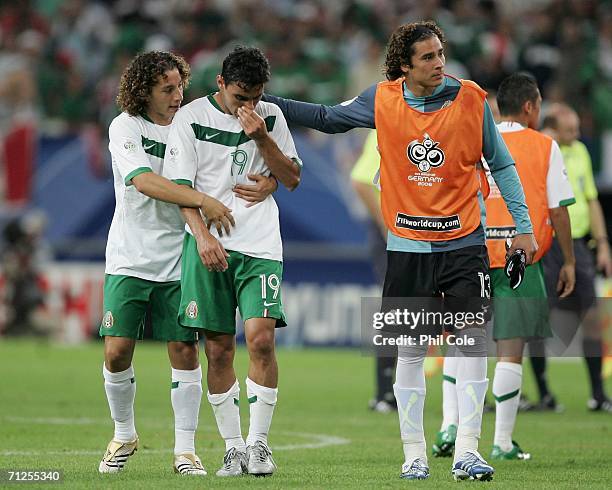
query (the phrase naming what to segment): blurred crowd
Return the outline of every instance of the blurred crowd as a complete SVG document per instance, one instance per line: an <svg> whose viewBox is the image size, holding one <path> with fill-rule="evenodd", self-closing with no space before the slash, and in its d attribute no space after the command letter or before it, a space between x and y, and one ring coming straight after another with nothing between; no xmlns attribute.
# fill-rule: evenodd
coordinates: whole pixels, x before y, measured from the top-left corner
<svg viewBox="0 0 612 490"><path fill-rule="evenodd" d="M601 154L602 136L612 128L612 2L608 0L341 0L96 0L22 0L0 3L0 135L12 121L31 118L47 133L65 132L93 124L104 131L117 111L114 101L119 75L130 58L140 50L171 49L183 55L193 66L193 82L187 99L198 97L215 89L214 76L225 53L237 42L260 45L270 58L274 75L267 89L278 95L323 103L333 103L358 94L361 90L380 79L385 46L389 33L400 23L423 19L435 19L447 33L447 72L472 79L486 88L495 88L504 76L520 68L536 75L545 99L567 101L579 111L584 139L598 162Z"/></svg>

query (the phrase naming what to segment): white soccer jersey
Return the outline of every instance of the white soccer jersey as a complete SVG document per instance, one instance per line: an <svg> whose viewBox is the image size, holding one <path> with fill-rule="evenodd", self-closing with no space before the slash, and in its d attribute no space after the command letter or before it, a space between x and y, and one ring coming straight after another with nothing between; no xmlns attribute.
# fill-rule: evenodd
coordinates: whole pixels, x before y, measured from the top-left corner
<svg viewBox="0 0 612 490"><path fill-rule="evenodd" d="M550 209L556 208L562 205L562 202L575 198L569 181L560 149L556 141L552 140L547 177L547 195L548 205ZM504 122L497 124L497 127L500 133L519 131L525 129L521 124L514 122Z"/></svg>
<svg viewBox="0 0 612 490"><path fill-rule="evenodd" d="M170 126L159 126L140 116L134 117L123 112L113 120L109 128L109 148L112 158L116 204L115 210L109 233L106 251L106 274L131 276L153 281L163 282L180 280L180 262L184 223L178 206L150 198L139 192L132 184L131 179L137 175L150 171L161 174L163 170L163 159Z"/></svg>
<svg viewBox="0 0 612 490"><path fill-rule="evenodd" d="M168 139L164 170L164 176L180 183L192 185L197 190L216 198L232 210L236 225L228 236L224 233L222 237L218 237L216 230L211 227L211 232L218 238L226 250L232 250L254 257L282 261L282 247L277 204L271 194L262 202L246 208L248 202L236 196L232 190L235 184L253 183L246 178L247 174L262 174L268 176L270 172L254 142L244 133L237 117L224 113L211 95L191 102L180 109L174 118ZM283 154L301 166L293 140L282 112L276 105L260 101L255 110L265 121L269 133Z"/></svg>

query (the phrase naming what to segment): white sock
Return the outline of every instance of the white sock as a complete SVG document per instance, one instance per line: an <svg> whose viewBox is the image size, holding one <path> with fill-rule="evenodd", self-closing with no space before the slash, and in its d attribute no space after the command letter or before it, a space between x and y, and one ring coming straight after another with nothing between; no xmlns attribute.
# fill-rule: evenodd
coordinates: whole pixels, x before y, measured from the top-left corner
<svg viewBox="0 0 612 490"><path fill-rule="evenodd" d="M411 463L415 458L420 458L427 463L427 455L423 424L423 417L424 403L426 391L425 386L424 359L425 352L418 349L399 350L396 372L396 382L394 386L394 393L397 401L401 440L402 440L405 463Z"/></svg>
<svg viewBox="0 0 612 490"><path fill-rule="evenodd" d="M477 451L481 430L484 401L485 396L488 386L488 379L480 380L457 381L457 392L459 416L459 421L454 456L455 463L459 457L469 450Z"/></svg>
<svg viewBox="0 0 612 490"><path fill-rule="evenodd" d="M519 405L522 380L522 368L521 364L506 362L497 362L492 389L496 402L496 411L494 445L498 446L505 452L512 450L512 434L515 424Z"/></svg>
<svg viewBox="0 0 612 490"><path fill-rule="evenodd" d="M267 439L270 427L275 406L277 401L278 388L271 388L259 385L247 377L246 379L247 393L250 411L250 417L249 432L247 438L246 445L251 446L258 440L264 442L267 446Z"/></svg>
<svg viewBox="0 0 612 490"><path fill-rule="evenodd" d="M124 371L113 373L109 371L103 363L103 373L105 390L112 418L115 424L114 440L121 442L132 442L136 437L136 431L134 421L134 403L136 388L133 366L132 365Z"/></svg>
<svg viewBox="0 0 612 490"><path fill-rule="evenodd" d="M450 425L458 425L458 407L456 386L456 382L458 358L453 356L444 358L443 375L442 389L443 393L443 419L440 431L446 431Z"/></svg>
<svg viewBox="0 0 612 490"><path fill-rule="evenodd" d="M427 463L426 445L424 436L423 423L423 413L426 390L421 388L402 388L394 383L394 393L396 398L398 410L401 440L403 445L404 457L406 463L410 463L417 458L421 458Z"/></svg>
<svg viewBox="0 0 612 490"><path fill-rule="evenodd" d="M410 350L399 349L396 370L396 385L402 388L412 388L425 389L425 382L424 361L426 349L420 349Z"/></svg>
<svg viewBox="0 0 612 490"><path fill-rule="evenodd" d="M487 378L487 356L479 357L464 357L460 355L456 359L457 363L456 372L456 377L457 385L464 381L468 380L481 381Z"/></svg>
<svg viewBox="0 0 612 490"><path fill-rule="evenodd" d="M201 386L202 372L200 365L197 369L191 370L180 370L172 368L172 378L171 399L175 420L175 441L174 454L195 454L195 432L197 428L202 392L202 384Z"/></svg>
<svg viewBox="0 0 612 490"><path fill-rule="evenodd" d="M240 389L237 379L226 393L216 394L212 394L208 391L208 399L212 407L220 434L225 442L226 452L233 447L240 451L244 452L246 448L245 443L241 434L239 402L240 396Z"/></svg>

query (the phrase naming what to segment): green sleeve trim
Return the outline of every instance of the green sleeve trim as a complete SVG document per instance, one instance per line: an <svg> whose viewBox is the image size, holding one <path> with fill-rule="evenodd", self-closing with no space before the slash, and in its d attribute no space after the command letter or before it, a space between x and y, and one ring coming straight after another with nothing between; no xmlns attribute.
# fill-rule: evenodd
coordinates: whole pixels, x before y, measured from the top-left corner
<svg viewBox="0 0 612 490"><path fill-rule="evenodd" d="M573 205L571 204L575 204L576 200L573 198L569 198L571 199L566 199L559 202L559 207Z"/></svg>
<svg viewBox="0 0 612 490"><path fill-rule="evenodd" d="M171 384L171 389L175 389L179 387L179 381L172 381Z"/></svg>
<svg viewBox="0 0 612 490"><path fill-rule="evenodd" d="M152 172L152 169L149 167L139 167L131 172L125 177L124 182L126 186L134 185L132 183L132 179L138 175L149 172Z"/></svg>
<svg viewBox="0 0 612 490"><path fill-rule="evenodd" d="M303 167L303 162L298 158L294 158L296 157L290 159L302 169Z"/></svg>
<svg viewBox="0 0 612 490"><path fill-rule="evenodd" d="M498 397L499 396L494 395L495 400L500 403L515 397L515 396L519 395L520 391L520 389L514 391Z"/></svg>
<svg viewBox="0 0 612 490"><path fill-rule="evenodd" d="M447 381L453 384L456 384L456 378L452 377L448 375L443 375L443 380L446 381Z"/></svg>
<svg viewBox="0 0 612 490"><path fill-rule="evenodd" d="M186 185L190 187L193 187L193 183L189 180L185 179L172 179L172 183L173 182L179 185Z"/></svg>

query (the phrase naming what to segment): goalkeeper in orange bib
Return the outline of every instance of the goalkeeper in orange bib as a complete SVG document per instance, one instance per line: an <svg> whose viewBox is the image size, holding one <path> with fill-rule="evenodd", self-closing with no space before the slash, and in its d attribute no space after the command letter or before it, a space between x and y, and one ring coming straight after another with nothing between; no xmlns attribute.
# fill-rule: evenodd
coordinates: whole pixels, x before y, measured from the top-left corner
<svg viewBox="0 0 612 490"><path fill-rule="evenodd" d="M484 229L485 208L477 166L483 154L516 226L516 234L509 253L522 248L529 264L537 249L523 191L512 158L495 125L484 91L473 82L445 75L444 34L433 21L400 25L392 34L388 45L385 65L386 81L373 85L356 98L332 107L287 100L267 95L263 99L278 104L289 122L331 133L343 132L358 127L376 128L381 159L380 178L382 211L388 231L387 246L388 265L383 292L383 299L442 297L468 304L470 297L484 303L490 296L489 264ZM488 386L487 371L486 334L483 328L470 328L463 331L472 341L459 349L457 360L457 390L459 419L452 473L456 479L490 480L495 471L478 452L484 396ZM429 473L423 425L425 391L424 360L428 345L399 347L394 393L397 401L404 458L400 476L406 479L426 479Z"/></svg>

